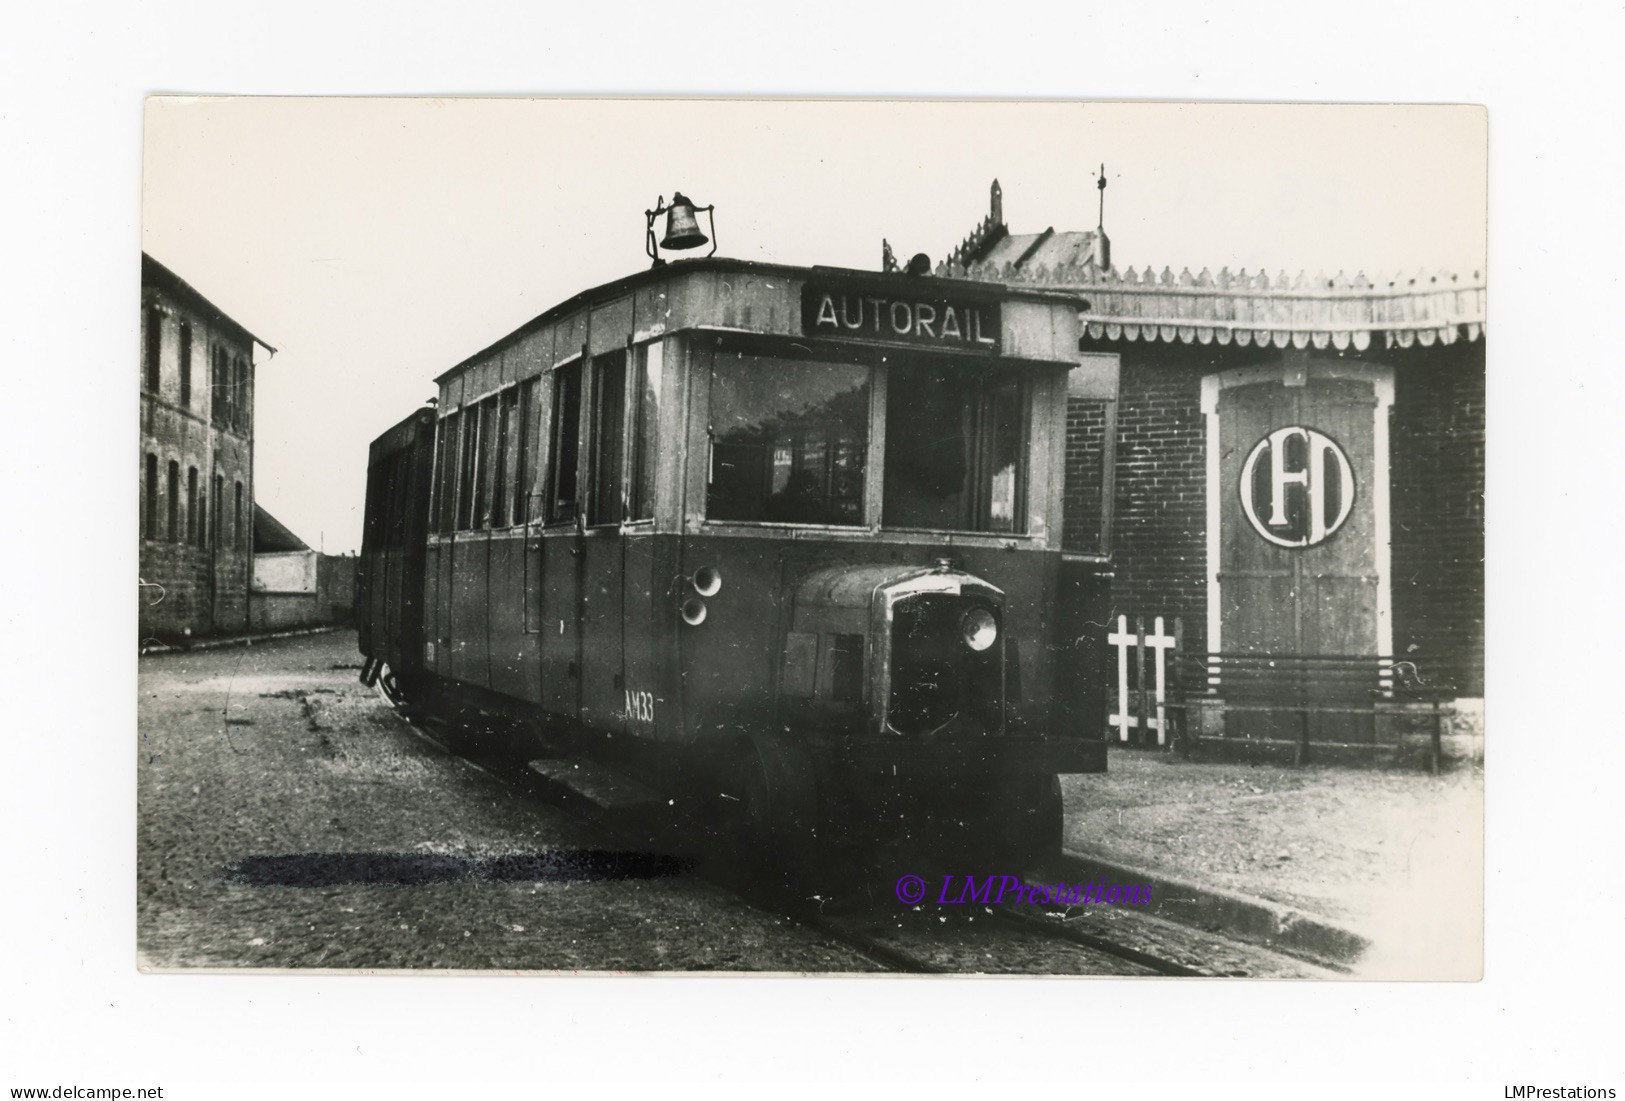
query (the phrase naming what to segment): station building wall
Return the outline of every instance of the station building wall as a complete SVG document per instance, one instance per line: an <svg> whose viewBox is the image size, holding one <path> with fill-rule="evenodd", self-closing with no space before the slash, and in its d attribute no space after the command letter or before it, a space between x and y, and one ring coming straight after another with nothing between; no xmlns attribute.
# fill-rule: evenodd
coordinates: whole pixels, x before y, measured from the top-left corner
<svg viewBox="0 0 1625 1101"><path fill-rule="evenodd" d="M1484 495L1485 491L1485 344L1477 342L1394 351L1396 396L1392 419L1394 620L1396 653L1427 655L1423 660L1440 668L1444 680L1462 686L1464 695L1482 696L1485 649Z"/></svg>
<svg viewBox="0 0 1625 1101"><path fill-rule="evenodd" d="M348 623L354 618L356 557L323 554L308 550L257 554L254 563L254 582L249 604L253 630L258 631Z"/></svg>
<svg viewBox="0 0 1625 1101"><path fill-rule="evenodd" d="M1457 685L1463 696L1483 695L1484 627L1483 518L1484 468L1484 340L1342 353L1330 349L1308 353L1318 361L1343 361L1393 370L1394 400L1389 412L1389 511L1393 650L1398 657L1414 657L1423 676ZM1085 341L1082 350L1121 354L1112 535L1115 615L1181 617L1186 651L1200 654L1207 649L1207 420L1202 407L1203 377L1247 367L1283 367L1292 350L1159 342ZM1092 554L1099 506L1087 489L1098 483L1103 417L1098 402L1071 401L1068 408L1066 549Z"/></svg>

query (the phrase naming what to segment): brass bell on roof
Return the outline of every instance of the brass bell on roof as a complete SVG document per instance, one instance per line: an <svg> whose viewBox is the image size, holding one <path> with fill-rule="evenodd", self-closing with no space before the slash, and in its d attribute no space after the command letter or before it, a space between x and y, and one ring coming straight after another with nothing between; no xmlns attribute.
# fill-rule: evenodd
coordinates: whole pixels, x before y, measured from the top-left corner
<svg viewBox="0 0 1625 1101"><path fill-rule="evenodd" d="M694 248L712 242L712 249L708 256L716 253L713 206L698 207L680 192L674 192L671 204L666 205L663 198L658 199L655 209L646 211L646 251L657 267L665 261L659 256L659 249L682 250ZM654 221L662 212L667 215L666 232L657 249L653 229ZM711 233L709 237L699 228L697 216L699 212L707 212Z"/></svg>
<svg viewBox="0 0 1625 1101"><path fill-rule="evenodd" d="M667 214L667 226L665 236L661 243L662 248L679 250L691 248L708 243L709 239L698 227L695 204L678 191L674 195Z"/></svg>

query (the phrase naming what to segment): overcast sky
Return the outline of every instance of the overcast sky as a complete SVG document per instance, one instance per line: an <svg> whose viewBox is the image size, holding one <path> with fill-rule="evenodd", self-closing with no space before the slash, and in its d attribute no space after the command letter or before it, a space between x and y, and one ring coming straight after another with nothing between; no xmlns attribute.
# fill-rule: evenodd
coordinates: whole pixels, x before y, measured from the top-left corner
<svg viewBox="0 0 1625 1101"><path fill-rule="evenodd" d="M1389 275L1421 269L1484 270L1486 194L1485 114L1476 108L1152 104L458 99L152 98L146 111L142 247L279 351L258 373L256 489L258 500L311 544L338 553L359 548L367 442L433 394L433 376L575 292L644 268L642 212L677 188L701 204L715 203L719 255L784 263L878 267L882 236L904 257L920 250L939 260L987 211L989 181L999 178L1012 232L1093 228L1096 218L1095 168L1106 163L1106 221L1116 265Z"/></svg>

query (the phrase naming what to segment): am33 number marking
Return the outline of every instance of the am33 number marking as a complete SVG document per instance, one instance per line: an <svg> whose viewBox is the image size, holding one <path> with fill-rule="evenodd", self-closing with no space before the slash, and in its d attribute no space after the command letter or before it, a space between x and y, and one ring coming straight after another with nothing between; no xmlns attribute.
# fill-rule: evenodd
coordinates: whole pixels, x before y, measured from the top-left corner
<svg viewBox="0 0 1625 1101"><path fill-rule="evenodd" d="M646 691L626 690L624 694L625 701L624 714L629 721L654 723L655 699L652 694Z"/></svg>

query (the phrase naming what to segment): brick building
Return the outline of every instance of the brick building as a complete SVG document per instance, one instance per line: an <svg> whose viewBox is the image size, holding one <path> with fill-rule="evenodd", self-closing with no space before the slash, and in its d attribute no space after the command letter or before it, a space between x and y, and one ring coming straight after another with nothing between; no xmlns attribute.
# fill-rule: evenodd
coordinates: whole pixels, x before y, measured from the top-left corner
<svg viewBox="0 0 1625 1101"><path fill-rule="evenodd" d="M143 253L141 314L140 549L139 626L142 638L161 639L247 629L253 556L253 422L255 346L275 352L160 263Z"/></svg>
<svg viewBox="0 0 1625 1101"><path fill-rule="evenodd" d="M936 276L1070 288L1083 297L1081 353L1118 357L1120 372L1117 394L1075 394L1069 404L1066 546L1074 555L1110 555L1115 569L1114 600L1122 615L1181 617L1187 652L1391 655L1414 662L1423 678L1456 686L1463 697L1482 697L1484 654L1484 285L1480 276L1422 275L1374 283L1364 278L1118 271L1103 231L1010 235L995 182L990 214L935 271ZM1082 487L1106 485L1098 500Z"/></svg>

